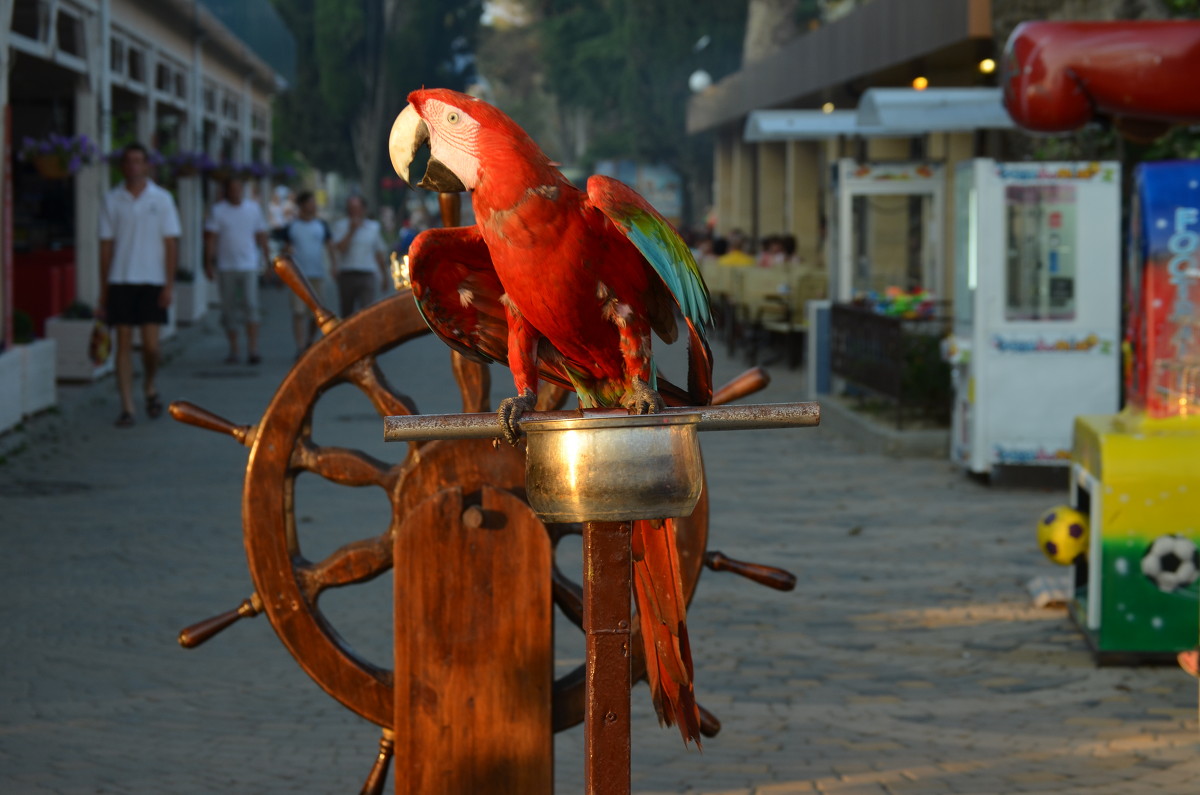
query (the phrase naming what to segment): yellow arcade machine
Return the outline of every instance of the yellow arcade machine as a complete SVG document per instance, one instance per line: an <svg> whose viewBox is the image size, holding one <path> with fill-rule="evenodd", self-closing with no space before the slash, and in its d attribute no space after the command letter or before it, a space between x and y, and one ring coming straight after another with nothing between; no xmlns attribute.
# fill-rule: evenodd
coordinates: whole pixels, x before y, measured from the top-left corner
<svg viewBox="0 0 1200 795"><path fill-rule="evenodd" d="M1088 517L1090 528L1086 559L1076 560L1072 613L1100 663L1169 656L1196 647L1200 636L1200 461L1200 161L1145 163L1136 169L1126 304L1128 322L1125 343L1126 408L1118 414L1076 417L1072 457L1071 505Z"/></svg>

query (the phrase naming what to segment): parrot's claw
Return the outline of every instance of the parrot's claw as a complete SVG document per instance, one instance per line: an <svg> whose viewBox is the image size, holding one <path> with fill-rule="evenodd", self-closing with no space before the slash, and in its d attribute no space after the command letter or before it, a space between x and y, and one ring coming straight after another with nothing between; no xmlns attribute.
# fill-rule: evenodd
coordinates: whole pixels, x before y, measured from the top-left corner
<svg viewBox="0 0 1200 795"><path fill-rule="evenodd" d="M633 387L622 397L621 405L637 415L657 413L665 409L665 404L659 393L653 390L643 380L635 379Z"/></svg>
<svg viewBox="0 0 1200 795"><path fill-rule="evenodd" d="M500 404L498 412L504 438L515 447L519 441L519 430L516 423L524 413L532 411L536 403L536 394L527 389L522 395L505 399Z"/></svg>

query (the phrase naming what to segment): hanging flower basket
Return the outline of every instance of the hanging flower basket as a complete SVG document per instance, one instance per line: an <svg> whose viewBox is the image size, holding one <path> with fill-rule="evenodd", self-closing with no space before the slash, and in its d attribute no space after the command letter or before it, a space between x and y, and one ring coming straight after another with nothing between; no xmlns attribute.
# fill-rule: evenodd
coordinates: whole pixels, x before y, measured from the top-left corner
<svg viewBox="0 0 1200 795"><path fill-rule="evenodd" d="M193 177L211 169L215 166L211 159L203 152L192 152L183 151L170 155L167 159L167 165L176 178Z"/></svg>
<svg viewBox="0 0 1200 795"><path fill-rule="evenodd" d="M44 138L38 139L27 137L23 139L19 154L21 160L31 163L42 176L51 179L64 179L75 174L80 168L94 161L97 153L94 143L85 135L67 137L52 133Z"/></svg>
<svg viewBox="0 0 1200 795"><path fill-rule="evenodd" d="M34 155L30 160L41 177L48 179L58 180L67 179L71 174L68 170L67 165L60 156L54 154Z"/></svg>

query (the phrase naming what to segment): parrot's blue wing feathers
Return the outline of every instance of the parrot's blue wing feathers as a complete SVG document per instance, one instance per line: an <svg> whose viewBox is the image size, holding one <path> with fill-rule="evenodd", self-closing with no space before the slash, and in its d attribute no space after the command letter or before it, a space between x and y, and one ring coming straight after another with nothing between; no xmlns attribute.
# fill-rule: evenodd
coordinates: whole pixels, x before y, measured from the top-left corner
<svg viewBox="0 0 1200 795"><path fill-rule="evenodd" d="M666 220L642 197L623 183L608 177L597 175L590 178L587 184L589 201L615 223L638 249L662 280L677 302L683 314L702 335L704 326L712 323L709 293L690 250Z"/></svg>

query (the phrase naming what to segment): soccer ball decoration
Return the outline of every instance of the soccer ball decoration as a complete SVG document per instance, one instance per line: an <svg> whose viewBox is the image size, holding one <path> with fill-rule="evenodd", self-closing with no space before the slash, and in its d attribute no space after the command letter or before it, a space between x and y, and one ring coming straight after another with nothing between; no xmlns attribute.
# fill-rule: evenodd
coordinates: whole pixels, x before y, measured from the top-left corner
<svg viewBox="0 0 1200 795"><path fill-rule="evenodd" d="M1188 586L1200 577L1200 551L1192 540L1180 535L1172 534L1158 537L1148 547L1141 560L1141 572L1160 590L1168 593Z"/></svg>
<svg viewBox="0 0 1200 795"><path fill-rule="evenodd" d="M1084 514L1067 506L1056 506L1045 513L1039 520L1037 529L1038 546L1051 561L1060 565L1070 565L1079 557L1086 554L1088 543L1088 519Z"/></svg>

